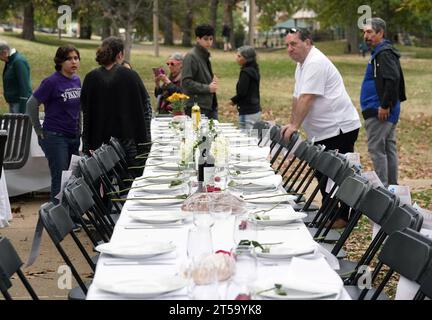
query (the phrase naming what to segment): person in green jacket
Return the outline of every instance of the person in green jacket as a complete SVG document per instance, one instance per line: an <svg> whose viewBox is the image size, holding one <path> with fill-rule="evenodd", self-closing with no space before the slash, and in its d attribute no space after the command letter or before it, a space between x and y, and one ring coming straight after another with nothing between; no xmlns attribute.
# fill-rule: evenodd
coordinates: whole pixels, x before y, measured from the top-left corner
<svg viewBox="0 0 432 320"><path fill-rule="evenodd" d="M26 113L26 102L32 93L30 75L30 67L25 57L13 48L10 48L6 42L0 40L0 59L6 63L3 72L3 93L6 101L9 105L9 113Z"/></svg>

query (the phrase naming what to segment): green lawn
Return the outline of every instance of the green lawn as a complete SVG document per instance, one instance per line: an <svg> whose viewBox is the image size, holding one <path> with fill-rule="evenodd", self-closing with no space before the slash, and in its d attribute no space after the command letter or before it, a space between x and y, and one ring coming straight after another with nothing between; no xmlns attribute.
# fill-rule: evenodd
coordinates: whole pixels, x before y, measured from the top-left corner
<svg viewBox="0 0 432 320"><path fill-rule="evenodd" d="M402 115L398 131L401 177L414 178L432 178L432 139L430 139L430 129L432 122L432 109L430 105L432 94L430 87L432 80L432 60L415 58L432 58L432 48L398 47L403 55L402 64L406 80L408 101L402 104ZM289 116L294 82L293 78L295 65L288 57L285 48L270 52L259 51L259 61L262 78L261 93L264 119L285 123ZM98 41L58 39L54 36L38 35L37 42L30 42L19 39L16 35L0 33L0 36L27 56L31 65L32 85L34 89L39 85L42 79L54 72L53 56L58 45L72 41L80 50L82 59L79 74L82 80L86 73L97 66L94 58ZM329 56L343 76L346 88L356 106L359 107L359 91L367 60L359 55L343 55L343 41L317 42L316 46ZM226 104L234 93L240 67L235 62L235 52L227 53L215 49L212 53L213 70L220 80L218 95L221 120L235 121L237 117L236 111ZM152 46L140 44L134 46L131 62L133 67L141 76L151 96L154 88L151 67L164 65L166 57L174 51L187 52L189 48L175 47L161 47L159 58L153 56ZM370 162L367 152L364 130L362 130L356 147L361 152L363 165L370 169ZM0 112L7 110L0 85Z"/></svg>

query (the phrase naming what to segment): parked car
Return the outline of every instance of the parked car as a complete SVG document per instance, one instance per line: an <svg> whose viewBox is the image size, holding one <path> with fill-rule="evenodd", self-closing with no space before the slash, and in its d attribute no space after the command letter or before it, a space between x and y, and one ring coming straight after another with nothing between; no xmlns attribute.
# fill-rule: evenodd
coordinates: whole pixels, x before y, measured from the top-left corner
<svg viewBox="0 0 432 320"><path fill-rule="evenodd" d="M5 32L13 32L13 27L12 25L4 24L3 23L2 27Z"/></svg>

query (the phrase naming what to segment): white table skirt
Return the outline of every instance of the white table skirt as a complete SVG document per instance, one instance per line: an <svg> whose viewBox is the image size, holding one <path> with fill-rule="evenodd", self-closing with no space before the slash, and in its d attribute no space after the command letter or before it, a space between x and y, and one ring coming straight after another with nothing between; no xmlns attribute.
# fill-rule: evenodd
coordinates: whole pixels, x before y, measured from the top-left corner
<svg viewBox="0 0 432 320"><path fill-rule="evenodd" d="M8 192L6 185L6 179L3 168L2 170L2 174L0 180L0 228L6 227L9 225L9 221L12 220L11 208L10 206Z"/></svg>
<svg viewBox="0 0 432 320"><path fill-rule="evenodd" d="M51 185L51 179L47 160L43 152L38 143L37 136L33 128L32 133L31 142L28 160L22 168L13 170L5 170L8 191L10 196L15 196L35 191L49 192Z"/></svg>
<svg viewBox="0 0 432 320"><path fill-rule="evenodd" d="M109 299L126 299L124 297L101 290L94 284L101 281L106 282L138 278L146 274L151 275L165 276L174 275L180 272L181 268L187 262L187 239L188 229L193 226L192 222L184 224L181 228L161 229L126 229L125 226L133 222L128 215L127 207L133 203L129 200L123 208L121 215L116 225L110 242L116 244L135 242L139 243L154 240L172 241L176 246L175 254L170 254L173 259L174 264L132 265L105 265L106 262L119 259L102 253L99 258L93 282L89 289L87 296L88 300ZM277 229L265 229L257 231L258 241L262 243L267 242L307 243L313 240L305 225L301 224L299 228L291 230ZM223 221L217 220L212 228L213 250L224 250L229 251L233 245L233 232L234 218L232 215L229 220ZM257 268L257 281L265 279L283 279L290 265L291 260L273 260L277 265L266 265L259 262ZM316 276L327 274L336 275L337 280L341 281L332 268L328 265L318 270ZM167 296L167 299L188 299L185 289L174 297ZM219 283L220 297L223 299L227 281ZM149 207L146 211L154 213L165 209L160 207ZM348 294L343 288L339 299L350 299ZM146 167L145 174L151 173L153 167ZM172 206L170 210L176 210ZM128 194L131 196L133 191ZM163 296L158 298L163 299Z"/></svg>

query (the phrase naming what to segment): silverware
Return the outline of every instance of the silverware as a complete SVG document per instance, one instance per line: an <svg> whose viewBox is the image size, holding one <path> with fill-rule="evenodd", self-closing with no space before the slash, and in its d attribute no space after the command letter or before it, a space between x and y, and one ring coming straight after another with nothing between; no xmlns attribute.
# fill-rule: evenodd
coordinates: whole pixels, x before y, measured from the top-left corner
<svg viewBox="0 0 432 320"><path fill-rule="evenodd" d="M106 266L112 266L131 265L175 265L175 263L173 262L153 261L108 261L104 262L105 267Z"/></svg>
<svg viewBox="0 0 432 320"><path fill-rule="evenodd" d="M122 227L125 229L171 229L180 228L183 226L181 225L127 225Z"/></svg>

